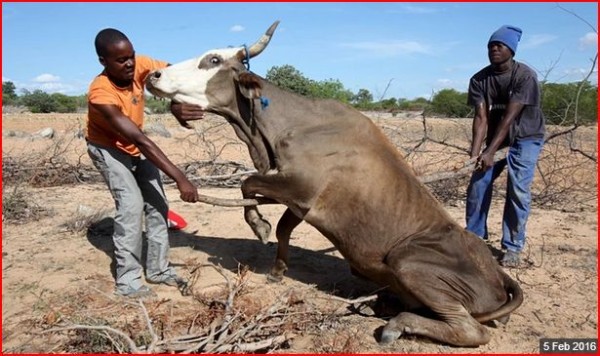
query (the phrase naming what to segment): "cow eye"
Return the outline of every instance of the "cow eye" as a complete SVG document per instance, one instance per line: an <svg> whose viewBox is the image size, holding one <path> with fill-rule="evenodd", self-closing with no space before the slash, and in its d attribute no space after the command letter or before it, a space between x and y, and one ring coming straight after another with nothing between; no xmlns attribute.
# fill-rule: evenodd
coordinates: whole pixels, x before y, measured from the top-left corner
<svg viewBox="0 0 600 356"><path fill-rule="evenodd" d="M210 63L213 64L219 64L221 62L220 58L215 56L216 57L212 57L210 60Z"/></svg>

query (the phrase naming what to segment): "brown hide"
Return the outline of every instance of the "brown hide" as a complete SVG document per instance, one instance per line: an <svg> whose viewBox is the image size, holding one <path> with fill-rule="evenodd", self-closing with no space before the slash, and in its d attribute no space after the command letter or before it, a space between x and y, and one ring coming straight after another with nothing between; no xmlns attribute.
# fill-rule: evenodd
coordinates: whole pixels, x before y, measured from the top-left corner
<svg viewBox="0 0 600 356"><path fill-rule="evenodd" d="M222 116L230 122L239 138L245 142L258 173L247 178L242 185L243 198L265 197L288 207L277 224L276 235L278 242L276 260L270 274L270 280L281 280L287 268L289 239L294 228L302 221L308 222L330 240L350 264L353 270L398 294L409 311L400 313L386 324L379 339L383 343L392 342L404 333L420 335L458 346L476 346L489 342L489 331L480 323L492 320L506 321L509 314L522 303L523 295L517 283L502 270L483 241L454 222L422 183L389 140L371 120L353 108L333 100L314 100L285 91L246 70L240 59L246 57L244 48L234 53L230 50L213 50L206 55L150 74L146 80L148 89L157 95L204 104L205 110ZM262 217L257 206L244 206L244 217L257 237L266 244L272 225ZM249 53L255 55L264 49L274 30L275 23ZM414 313L415 308L426 308L435 314L433 318Z"/></svg>
<svg viewBox="0 0 600 356"><path fill-rule="evenodd" d="M401 313L384 328L381 342L389 342L408 331L455 345L473 346L489 342L489 334L479 322L505 317L522 303L522 293L517 284L502 271L483 241L456 224L416 176L389 140L370 119L350 107L335 101L310 99L282 90L249 72L237 77L242 68L221 70L209 83L210 103L220 103L208 109L226 117L234 127L237 134L246 144L259 174L249 177L243 184L242 189L245 199L263 195L289 207L277 226L278 252L271 278L279 281L287 268L289 234L302 219L312 225L330 240L355 270L365 277L390 288L404 299L409 308L427 307L439 316L439 320L428 319L413 313ZM245 207L245 217L257 236L266 243L271 225L263 219L256 207ZM257 96L267 97L270 103L263 109Z"/></svg>

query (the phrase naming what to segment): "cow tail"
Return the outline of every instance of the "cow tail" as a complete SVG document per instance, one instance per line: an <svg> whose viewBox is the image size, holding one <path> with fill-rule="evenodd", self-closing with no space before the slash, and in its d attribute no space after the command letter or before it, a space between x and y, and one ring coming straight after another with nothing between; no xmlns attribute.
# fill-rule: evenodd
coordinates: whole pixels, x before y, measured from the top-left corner
<svg viewBox="0 0 600 356"><path fill-rule="evenodd" d="M501 269L499 270L502 276L506 292L509 298L507 302L498 309L494 311L487 313L476 314L472 315L478 322L482 323L494 320L499 320L506 323L510 314L522 304L524 298L523 296L523 292L518 283Z"/></svg>

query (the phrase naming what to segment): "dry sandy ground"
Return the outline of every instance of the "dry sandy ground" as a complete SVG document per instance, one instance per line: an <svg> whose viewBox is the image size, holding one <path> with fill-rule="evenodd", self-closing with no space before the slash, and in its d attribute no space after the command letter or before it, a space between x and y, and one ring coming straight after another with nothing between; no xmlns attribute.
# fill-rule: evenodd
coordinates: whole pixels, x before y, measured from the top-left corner
<svg viewBox="0 0 600 356"><path fill-rule="evenodd" d="M189 224L183 231L171 231L171 261L180 273L193 279L194 296L183 296L172 287L152 286L160 300L147 303L148 312L162 338L191 329L189 323L206 309L199 301L198 295L207 295L207 291L225 286L226 278L236 280L240 266L247 266L245 295L261 308L292 289L301 296L302 303L310 307L314 322L294 327L294 337L274 352L330 353L539 353L539 338L597 338L597 202L569 211L534 209L528 225L527 268L507 269L508 273L520 283L525 295L524 304L513 313L508 324L488 327L492 337L488 344L475 348L448 347L423 338L403 337L386 348L377 344L377 333L386 322L386 318L348 310L348 305L334 297L355 298L372 294L378 287L352 276L346 263L328 240L304 222L293 233L290 251L290 268L284 281L278 284L267 283L265 276L274 258L276 243L273 235L267 245L261 244L244 222L241 209L182 203L173 184L166 184L166 190L172 209L185 217ZM2 347L4 352L90 352L90 345L67 348L66 332L43 332L62 325L103 323L108 320L126 332L144 329L144 316L139 308L113 296L111 224L112 200L103 182L44 187L18 186L41 211L39 220L28 219L18 222L2 219ZM73 138L85 115L53 115L3 114L3 157L50 151L61 138L68 143L62 155L73 162L80 158L83 165L91 165L82 139ZM206 144L197 133L178 128L173 121L159 116L148 122L170 132L172 137L151 136L177 164L214 156L223 144L230 142L219 155L220 159L249 163L245 148L233 139L227 125L216 118L197 124L215 145ZM502 206L497 198L489 221L494 243L498 248ZM90 227L75 232L72 224L91 212L105 215ZM201 188L203 194L219 197L240 198L239 189ZM283 210L282 206L263 206L261 210L274 226ZM464 208L459 201L445 207L458 222L463 222ZM56 130L55 139L32 138L33 133L50 126ZM399 119L377 119L377 123L384 127L398 126ZM405 119L417 128L411 133L418 136L420 123L414 119ZM592 187L596 180L595 167L588 173ZM431 122L435 130L443 131L443 121ZM222 275L209 265L222 266ZM2 190L4 199L13 190ZM595 140L595 127L588 136Z"/></svg>

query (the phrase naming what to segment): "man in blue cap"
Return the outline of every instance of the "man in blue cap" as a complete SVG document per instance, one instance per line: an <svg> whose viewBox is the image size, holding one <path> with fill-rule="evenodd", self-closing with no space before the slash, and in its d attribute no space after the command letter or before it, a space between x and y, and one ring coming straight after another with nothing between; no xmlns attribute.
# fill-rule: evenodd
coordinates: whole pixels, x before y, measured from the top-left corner
<svg viewBox="0 0 600 356"><path fill-rule="evenodd" d="M536 72L524 64L513 60L523 31L518 27L506 25L501 27L491 35L487 45L490 65L477 72L470 80L468 96L468 104L474 106L473 137L470 154L472 158L477 160L476 167L467 190L466 219L467 229L487 241L488 236L487 217L491 203L493 182L507 166L507 188L502 225L502 247L505 252L500 262L505 267L516 267L520 265L520 255L524 247L526 238L526 224L530 212L531 194L530 190L538 158L544 142L545 128L545 120L540 108L540 90ZM497 151L508 146L508 151L504 159L494 163L494 156Z"/></svg>

